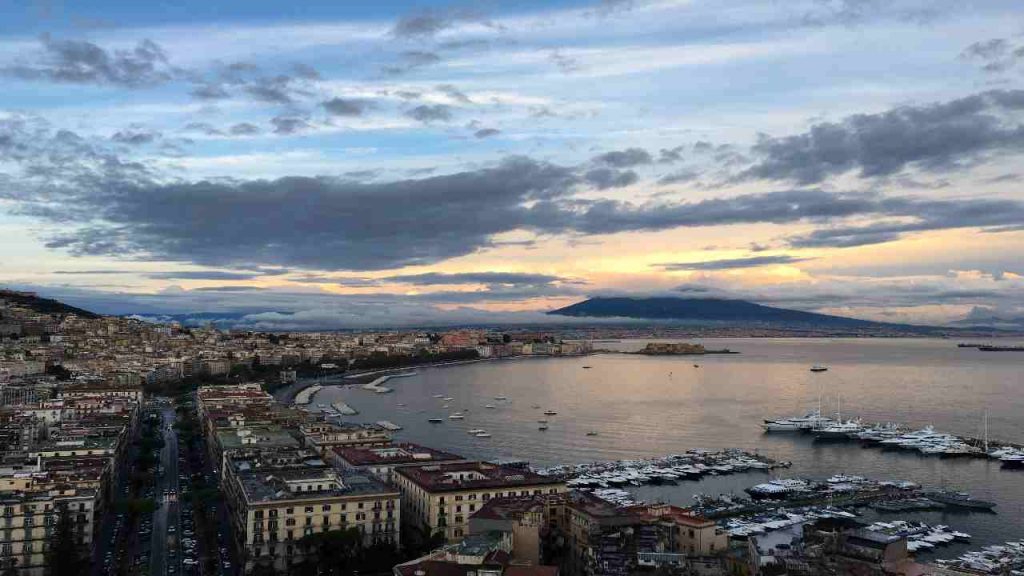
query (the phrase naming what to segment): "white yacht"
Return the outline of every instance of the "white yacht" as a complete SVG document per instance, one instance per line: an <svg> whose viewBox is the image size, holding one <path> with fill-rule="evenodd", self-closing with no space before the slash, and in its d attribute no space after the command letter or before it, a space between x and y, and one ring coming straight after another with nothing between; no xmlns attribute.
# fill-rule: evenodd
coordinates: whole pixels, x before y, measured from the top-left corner
<svg viewBox="0 0 1024 576"><path fill-rule="evenodd" d="M780 432L813 430L826 427L835 422L832 419L821 415L819 410L814 410L801 417L795 417L773 420L765 420L763 426L766 431L775 431Z"/></svg>
<svg viewBox="0 0 1024 576"><path fill-rule="evenodd" d="M464 419L464 415L461 413L455 412L447 417L451 420L459 420Z"/></svg>

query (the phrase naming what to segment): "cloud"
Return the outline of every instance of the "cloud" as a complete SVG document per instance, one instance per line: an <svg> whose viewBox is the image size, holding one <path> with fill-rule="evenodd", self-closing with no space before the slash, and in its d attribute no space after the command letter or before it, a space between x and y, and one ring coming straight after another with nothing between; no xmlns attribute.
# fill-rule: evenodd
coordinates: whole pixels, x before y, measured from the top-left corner
<svg viewBox="0 0 1024 576"><path fill-rule="evenodd" d="M347 179L291 177L274 180L185 182L162 184L143 179L115 179L61 201L60 206L37 206L41 198L34 194L27 209L37 216L95 222L75 230L56 235L48 245L67 249L76 254L134 255L170 260L184 260L218 266L258 264L323 269L384 269L435 262L471 253L489 245L492 235L532 225L530 204L569 194L579 180L573 169L524 158L509 158L494 167L428 178L380 183L362 183Z"/></svg>
<svg viewBox="0 0 1024 576"><path fill-rule="evenodd" d="M111 140L120 144L125 144L134 146L138 146L152 143L162 137L161 132L141 126L135 125L118 131L111 136Z"/></svg>
<svg viewBox="0 0 1024 576"><path fill-rule="evenodd" d="M287 272L286 270L268 270L253 272L236 272L228 271L211 270L207 271L178 271L156 272L144 274L150 279L173 280L250 280L269 275L271 276L283 274Z"/></svg>
<svg viewBox="0 0 1024 576"><path fill-rule="evenodd" d="M823 182L827 178L855 171L863 178L892 176L912 167L925 172L944 172L969 165L992 155L1021 152L1024 148L1024 124L1019 122L1019 115L1024 109L1024 90L993 90L942 103L914 106L902 106L879 114L856 114L841 121L814 124L806 133L782 137L761 136L752 151L757 158L756 163L739 174L738 180L758 179L790 181L805 185Z"/></svg>
<svg viewBox="0 0 1024 576"><path fill-rule="evenodd" d="M662 176L658 181L658 183L663 185L685 183L694 181L700 178L700 173L694 170L688 170L684 169Z"/></svg>
<svg viewBox="0 0 1024 576"><path fill-rule="evenodd" d="M983 72L990 73L998 73L1006 71L1013 67L1024 58L1024 45L1015 46L1008 40L1001 38L996 38L983 41L975 42L966 47L960 55L961 59L979 64Z"/></svg>
<svg viewBox="0 0 1024 576"><path fill-rule="evenodd" d="M400 75L421 68L434 65L442 61L442 58L437 54L433 52L418 50L403 51L399 56L399 63L394 65L384 67L383 70L386 74L395 75Z"/></svg>
<svg viewBox="0 0 1024 576"><path fill-rule="evenodd" d="M695 262L654 264L653 266L669 271L708 271L750 268L770 265L791 264L805 261L809 258L796 257L789 255L778 255L774 256L758 256L741 258L725 259Z"/></svg>
<svg viewBox="0 0 1024 576"><path fill-rule="evenodd" d="M493 128L484 128L478 130L474 132L474 136L479 139L483 139L495 136L501 134L501 130Z"/></svg>
<svg viewBox="0 0 1024 576"><path fill-rule="evenodd" d="M638 175L632 170L627 170L623 171L610 168L595 168L588 171L584 174L585 181L591 184L599 190L624 187L636 183L639 179Z"/></svg>
<svg viewBox="0 0 1024 576"><path fill-rule="evenodd" d="M466 9L443 9L425 10L401 17L395 24L390 32L395 38L412 39L429 39L461 22L472 21L483 21L482 15L478 12Z"/></svg>
<svg viewBox="0 0 1024 576"><path fill-rule="evenodd" d="M261 131L259 127L253 124L247 122L243 122L234 125L229 128L229 134L237 136L247 136L259 134Z"/></svg>
<svg viewBox="0 0 1024 576"><path fill-rule="evenodd" d="M142 40L134 48L125 50L108 50L88 41L74 40L55 40L45 35L41 40L43 51L37 60L5 67L0 70L2 74L28 80L43 80L60 83L106 85L130 88L137 88L156 85L169 81L179 73L169 63L163 49L151 40Z"/></svg>
<svg viewBox="0 0 1024 576"><path fill-rule="evenodd" d="M684 144L676 147L668 149L661 149L659 153L658 163L667 164L671 164L682 160L682 153L685 148Z"/></svg>
<svg viewBox="0 0 1024 576"><path fill-rule="evenodd" d="M230 98L230 94L222 85L211 83L200 83L194 87L190 93L195 98L201 100L218 100Z"/></svg>
<svg viewBox="0 0 1024 576"><path fill-rule="evenodd" d="M438 122L447 122L452 120L453 116L451 107L443 104L437 104L433 105L420 105L407 111L406 115L416 120L425 123Z"/></svg>
<svg viewBox="0 0 1024 576"><path fill-rule="evenodd" d="M271 119L271 123L274 127L274 133L282 135L289 135L297 133L311 127L307 120L303 118L295 116L278 116Z"/></svg>
<svg viewBox="0 0 1024 576"><path fill-rule="evenodd" d="M638 148L628 148L628 149L617 151L612 151L596 156L592 159L594 163L601 164L614 168L628 168L652 163L653 159L648 151Z"/></svg>
<svg viewBox="0 0 1024 576"><path fill-rule="evenodd" d="M336 116L341 116L350 117L361 116L367 111L370 106L370 102L366 100L362 99L344 98L336 97L329 100L322 102L321 105L329 114Z"/></svg>
<svg viewBox="0 0 1024 576"><path fill-rule="evenodd" d="M385 281L418 285L447 285L480 284L530 285L550 284L557 282L569 282L565 278L551 275L531 273L490 272L449 273L428 272L418 274L389 276L379 279Z"/></svg>
<svg viewBox="0 0 1024 576"><path fill-rule="evenodd" d="M295 79L290 76L284 74L271 77L261 77L244 86L243 90L258 101L274 104L293 104L295 95L309 95L309 92L298 86Z"/></svg>

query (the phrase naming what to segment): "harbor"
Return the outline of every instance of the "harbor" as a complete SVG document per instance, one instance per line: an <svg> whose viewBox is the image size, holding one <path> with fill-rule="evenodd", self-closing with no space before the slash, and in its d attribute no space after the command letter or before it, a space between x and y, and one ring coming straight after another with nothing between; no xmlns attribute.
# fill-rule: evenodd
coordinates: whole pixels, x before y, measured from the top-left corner
<svg viewBox="0 0 1024 576"><path fill-rule="evenodd" d="M762 425L765 433L781 433L792 432L812 435L816 441L830 442L835 441L856 441L865 446L891 450L913 451L925 456L986 458L999 461L1005 468L1024 468L1024 447L1018 444L992 440L987 437L987 415L984 424L985 434L980 438L955 435L938 431L931 425L915 430L898 423L888 423L868 424L857 418L846 420L838 412L835 419L822 415L819 409L800 416L775 419L766 419Z"/></svg>

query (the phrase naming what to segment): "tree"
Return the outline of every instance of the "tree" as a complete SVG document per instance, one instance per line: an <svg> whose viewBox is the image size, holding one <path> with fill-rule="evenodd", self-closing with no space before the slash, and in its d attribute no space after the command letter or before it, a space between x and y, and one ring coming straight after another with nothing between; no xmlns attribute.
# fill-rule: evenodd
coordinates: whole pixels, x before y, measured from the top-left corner
<svg viewBox="0 0 1024 576"><path fill-rule="evenodd" d="M82 551L81 547L76 541L76 529L74 520L65 505L59 505L58 517L51 536L49 547L46 554L47 573L53 576L85 576L89 571L89 564Z"/></svg>
<svg viewBox="0 0 1024 576"><path fill-rule="evenodd" d="M306 559L303 563L300 573L324 576L347 576L360 567L362 552L362 534L355 528L344 529L312 534L305 536L298 541L298 545L306 551Z"/></svg>

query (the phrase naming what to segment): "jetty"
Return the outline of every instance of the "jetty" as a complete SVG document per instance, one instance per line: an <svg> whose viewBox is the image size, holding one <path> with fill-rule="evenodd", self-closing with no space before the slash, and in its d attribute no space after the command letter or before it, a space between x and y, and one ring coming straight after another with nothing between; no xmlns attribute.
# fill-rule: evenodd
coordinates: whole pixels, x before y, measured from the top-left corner
<svg viewBox="0 0 1024 576"><path fill-rule="evenodd" d="M384 383L394 378L410 377L418 374L415 372L405 372L407 373L393 374L389 374L383 375L372 381L362 386L362 389L372 391L379 394L393 392L393 389L383 386Z"/></svg>
<svg viewBox="0 0 1024 576"><path fill-rule="evenodd" d="M297 405L309 405L316 393L323 389L323 386L319 385L315 385L302 389L295 397L294 403Z"/></svg>

